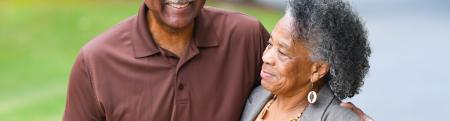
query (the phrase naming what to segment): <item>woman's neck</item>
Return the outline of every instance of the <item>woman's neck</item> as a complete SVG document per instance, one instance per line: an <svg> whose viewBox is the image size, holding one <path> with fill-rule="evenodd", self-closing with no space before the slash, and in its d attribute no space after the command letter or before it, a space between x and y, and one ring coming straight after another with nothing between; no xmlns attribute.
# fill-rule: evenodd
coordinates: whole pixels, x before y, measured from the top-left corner
<svg viewBox="0 0 450 121"><path fill-rule="evenodd" d="M290 96L286 95L277 95L275 102L274 102L276 106L279 109L284 112L290 112L294 111L303 110L308 104L308 100L307 102L306 96L308 92L308 90L302 90L298 92L296 93L298 94Z"/></svg>
<svg viewBox="0 0 450 121"><path fill-rule="evenodd" d="M298 88L298 89L289 94L283 95L277 95L275 102L275 103L280 110L285 112L289 112L301 110L303 111L307 106L309 103L307 99L307 95L311 90L309 86L305 86L305 87ZM323 81L318 81L318 82L316 85L315 83L313 89L317 94L319 90L323 85Z"/></svg>

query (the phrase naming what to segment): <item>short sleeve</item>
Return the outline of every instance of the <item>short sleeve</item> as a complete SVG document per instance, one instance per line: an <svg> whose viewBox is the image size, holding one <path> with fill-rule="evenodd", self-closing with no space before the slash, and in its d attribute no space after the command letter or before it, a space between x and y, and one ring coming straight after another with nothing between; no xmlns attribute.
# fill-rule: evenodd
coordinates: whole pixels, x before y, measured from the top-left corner
<svg viewBox="0 0 450 121"><path fill-rule="evenodd" d="M270 40L270 35L268 31L265 28L259 21L258 24L259 24L258 29L259 33L255 35L258 36L253 38L258 38L258 44L256 45L257 51L257 57L256 55L258 62L257 60L256 72L258 72L256 76L257 81L254 82L256 82L254 86L255 87L260 85L261 76L260 78L259 73L261 69L263 63L262 58L265 48L267 45L269 38Z"/></svg>
<svg viewBox="0 0 450 121"><path fill-rule="evenodd" d="M94 91L93 85L91 82L90 75L84 59L83 52L81 51L76 59L71 72L69 80L65 111L63 117L63 121L99 121L105 116L101 113L99 104Z"/></svg>

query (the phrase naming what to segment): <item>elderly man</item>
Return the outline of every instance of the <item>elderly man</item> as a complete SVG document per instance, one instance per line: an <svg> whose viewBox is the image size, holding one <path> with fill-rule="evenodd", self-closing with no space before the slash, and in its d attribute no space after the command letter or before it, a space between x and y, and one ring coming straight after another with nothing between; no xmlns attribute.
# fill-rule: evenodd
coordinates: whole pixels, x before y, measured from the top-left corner
<svg viewBox="0 0 450 121"><path fill-rule="evenodd" d="M234 121L239 120L249 93L258 84L262 53L269 38L269 34L255 18L239 13L220 10L212 8L203 8L206 0L145 0L137 16L132 16L89 42L81 49L73 67L69 82L66 108L63 119L65 121L95 121L99 120L118 121Z"/></svg>
<svg viewBox="0 0 450 121"><path fill-rule="evenodd" d="M239 13L220 10L212 8L203 8L206 0L146 0L142 6L137 16L132 16L89 42L81 49L72 70L69 83L66 109L63 120L68 121L94 121L98 120L119 121L206 121L239 121L247 97L259 78L262 53L265 47L265 43L269 38L269 34L255 18Z"/></svg>

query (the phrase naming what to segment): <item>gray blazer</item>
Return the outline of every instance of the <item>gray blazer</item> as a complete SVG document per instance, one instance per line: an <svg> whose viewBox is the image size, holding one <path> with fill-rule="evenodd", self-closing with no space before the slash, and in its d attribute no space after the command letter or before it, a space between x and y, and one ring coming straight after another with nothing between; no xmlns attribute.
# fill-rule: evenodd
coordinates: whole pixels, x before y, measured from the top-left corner
<svg viewBox="0 0 450 121"><path fill-rule="evenodd" d="M300 118L300 121L362 121L355 113L348 109L346 109L340 106L341 101L334 96L328 85L324 85L319 91L317 100L314 104L310 104L305 110ZM241 121L254 121L259 114L262 109L267 102L272 96L272 94L261 86L254 88L251 94L247 101L244 111L241 118Z"/></svg>

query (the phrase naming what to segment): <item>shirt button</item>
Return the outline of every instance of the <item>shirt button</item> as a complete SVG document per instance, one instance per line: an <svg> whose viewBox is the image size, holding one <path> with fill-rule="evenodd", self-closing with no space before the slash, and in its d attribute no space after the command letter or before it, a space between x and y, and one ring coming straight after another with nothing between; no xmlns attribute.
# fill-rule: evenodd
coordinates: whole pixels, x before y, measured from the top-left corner
<svg viewBox="0 0 450 121"><path fill-rule="evenodd" d="M184 85L183 84L179 84L178 88L179 90L183 90L184 89Z"/></svg>

